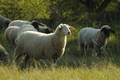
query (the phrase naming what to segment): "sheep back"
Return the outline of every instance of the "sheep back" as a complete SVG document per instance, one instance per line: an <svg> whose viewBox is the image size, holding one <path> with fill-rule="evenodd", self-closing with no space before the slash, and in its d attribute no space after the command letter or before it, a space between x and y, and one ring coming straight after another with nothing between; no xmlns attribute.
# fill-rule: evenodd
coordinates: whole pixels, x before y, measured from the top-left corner
<svg viewBox="0 0 120 80"><path fill-rule="evenodd" d="M6 39L12 43L15 43L15 39L17 38L17 33L19 29L19 27L17 26L9 26L5 31L4 36L5 34Z"/></svg>
<svg viewBox="0 0 120 80"><path fill-rule="evenodd" d="M31 22L29 21L19 20L15 20L11 22L8 26L19 26L20 27L24 24L31 24Z"/></svg>
<svg viewBox="0 0 120 80"><path fill-rule="evenodd" d="M28 24L23 24L17 32L17 36L18 36L22 33L26 31L36 31L37 33L37 31L32 25Z"/></svg>

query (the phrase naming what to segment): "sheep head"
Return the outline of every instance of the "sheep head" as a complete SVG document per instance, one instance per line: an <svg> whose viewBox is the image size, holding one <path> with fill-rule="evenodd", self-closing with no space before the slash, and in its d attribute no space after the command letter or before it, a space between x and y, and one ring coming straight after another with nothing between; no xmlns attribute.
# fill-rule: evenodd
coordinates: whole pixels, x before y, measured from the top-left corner
<svg viewBox="0 0 120 80"><path fill-rule="evenodd" d="M0 44L0 61L7 62L8 60L8 54L9 56L8 52L4 49L4 46L3 48Z"/></svg>
<svg viewBox="0 0 120 80"><path fill-rule="evenodd" d="M101 32L99 33L104 32L105 36L108 38L110 35L110 33L114 33L116 32L112 30L109 26L110 25L106 25L102 26L102 27L100 31Z"/></svg>
<svg viewBox="0 0 120 80"><path fill-rule="evenodd" d="M60 24L57 29L60 29L58 30L62 31L63 35L71 35L71 31L70 30L76 29L66 24Z"/></svg>
<svg viewBox="0 0 120 80"><path fill-rule="evenodd" d="M32 24L36 30L37 29L38 32L49 33L53 32L52 31L51 29L44 24L42 23L38 23L38 22L34 20L34 21L31 22L31 26Z"/></svg>

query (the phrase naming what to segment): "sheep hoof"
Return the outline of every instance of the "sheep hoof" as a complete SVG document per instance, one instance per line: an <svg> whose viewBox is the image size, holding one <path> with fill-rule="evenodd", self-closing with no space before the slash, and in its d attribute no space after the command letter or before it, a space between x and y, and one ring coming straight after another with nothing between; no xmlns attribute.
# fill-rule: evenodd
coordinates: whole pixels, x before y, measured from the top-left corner
<svg viewBox="0 0 120 80"><path fill-rule="evenodd" d="M100 53L98 53L97 56L99 57L103 57L105 56Z"/></svg>
<svg viewBox="0 0 120 80"><path fill-rule="evenodd" d="M97 54L98 57L101 57L101 54Z"/></svg>

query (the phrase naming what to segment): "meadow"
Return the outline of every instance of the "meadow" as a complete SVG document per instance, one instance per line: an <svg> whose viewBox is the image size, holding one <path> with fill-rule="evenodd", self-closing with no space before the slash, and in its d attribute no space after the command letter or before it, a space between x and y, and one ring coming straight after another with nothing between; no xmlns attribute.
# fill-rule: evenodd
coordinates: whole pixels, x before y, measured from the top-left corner
<svg viewBox="0 0 120 80"><path fill-rule="evenodd" d="M120 44L120 36L119 38L120 33L117 24L115 27L111 27L117 32L115 34L111 34L110 38L108 39L108 43L106 47L104 49L102 53L105 55L102 57L101 58L96 56L94 51L95 50L91 49L88 50L86 55L85 56L81 55L81 51L78 45L77 40L78 32L81 28L85 27L83 26L77 25L73 27L77 28L76 29L72 31L72 32L71 36L68 36L66 49L64 54L57 62L57 66L56 68L52 67L48 64L46 60L43 61L43 60L36 61L36 65L35 67L31 66L29 68L21 70L20 67L20 65L15 65L13 62L14 58L14 54L13 54L15 47L16 46L11 44L5 39L4 34L4 32L5 28L0 31L0 44L2 44L6 49L9 53L9 61L6 65L2 64L0 66L0 80L119 80L120 78L120 56L119 51L120 53L120 48L119 50ZM20 60L21 65L22 64L22 60ZM92 26L95 27L97 26Z"/></svg>

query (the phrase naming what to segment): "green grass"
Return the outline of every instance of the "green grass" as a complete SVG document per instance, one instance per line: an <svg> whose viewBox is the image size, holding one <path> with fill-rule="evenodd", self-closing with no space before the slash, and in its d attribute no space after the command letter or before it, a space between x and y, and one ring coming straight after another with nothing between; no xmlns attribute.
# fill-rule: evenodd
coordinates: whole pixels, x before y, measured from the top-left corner
<svg viewBox="0 0 120 80"><path fill-rule="evenodd" d="M0 44L2 44L9 53L9 63L6 64L8 65L0 65L0 80L119 80L120 78L120 56L120 48L119 50L120 44L120 38L119 36L120 34L118 30L115 34L112 34L108 40L108 44L107 45L103 51L104 57L100 58L94 55L94 50L91 49L88 51L86 56L82 56L81 54L81 50L78 45L77 40L78 32L82 27L78 25L77 25L75 30L72 31L72 35L70 36L68 36L66 50L65 49L65 54L58 60L57 65L59 65L55 68L49 66L46 62L47 62L46 60L42 61L37 61L36 64L37 66L33 68L33 66L30 66L29 68L22 70L20 69L20 65L16 65L11 62L14 60L14 54L13 54L15 47L16 46L11 44L5 39L4 34L4 30L6 29L2 29L0 32ZM21 62L22 64L22 61Z"/></svg>

